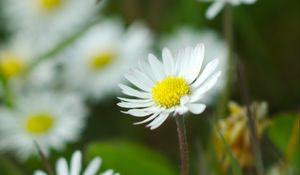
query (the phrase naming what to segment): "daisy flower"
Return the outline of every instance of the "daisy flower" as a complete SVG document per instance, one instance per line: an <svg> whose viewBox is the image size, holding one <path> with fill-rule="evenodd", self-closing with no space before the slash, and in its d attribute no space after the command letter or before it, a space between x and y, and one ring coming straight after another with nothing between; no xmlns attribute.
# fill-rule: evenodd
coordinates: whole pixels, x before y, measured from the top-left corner
<svg viewBox="0 0 300 175"><path fill-rule="evenodd" d="M200 114L205 110L206 105L198 101L204 97L206 92L214 86L221 74L220 70L214 73L218 64L218 60L216 59L207 64L203 70L201 71L202 64L204 56L204 44L197 44L195 48L189 47L179 50L175 56L172 55L168 48L164 48L162 52L162 62L157 59L154 55L149 54L148 59L148 63L140 60L138 68L132 68L125 76L126 79L133 84L137 88L133 88L123 84L119 85L123 93L131 97L129 98L118 98L122 101L117 105L124 108L129 108L129 110L123 112L138 117L148 117L144 120L134 124L140 124L150 122L147 126L151 129L157 129L173 112L173 116L182 115L189 111L195 114Z"/></svg>
<svg viewBox="0 0 300 175"><path fill-rule="evenodd" d="M218 58L219 63L218 67L221 72L226 72L228 67L227 65L227 61L228 52L227 47L224 41L218 35L218 34L211 30L206 30L200 31L190 27L186 26L177 29L173 34L166 36L162 36L161 46L165 46L169 48L174 52L186 46L195 45L200 42L206 46L206 50L205 54L207 59L204 59L203 62L204 65L213 60L211 59ZM200 101L206 104L212 104L216 98L221 91L224 87L226 78L225 74L222 74L218 81L213 89L208 92Z"/></svg>
<svg viewBox="0 0 300 175"><path fill-rule="evenodd" d="M242 4L252 4L256 2L256 0L214 0L212 5L210 6L206 12L206 16L208 19L212 19L213 18L223 9L226 4L229 4L235 6ZM212 2L211 0L210 0L201 0L199 1Z"/></svg>
<svg viewBox="0 0 300 175"><path fill-rule="evenodd" d="M31 155L36 153L36 149L34 144L34 140L38 143L45 154L48 155L50 150L53 149L60 150L64 148L67 142L75 142L79 137L81 131L85 125L86 110L81 99L77 95L69 94L58 94L49 92L47 93L37 93L30 95L19 97L15 102L15 109L0 107L0 151L13 153L21 160L25 160Z"/></svg>
<svg viewBox="0 0 300 175"><path fill-rule="evenodd" d="M64 59L66 86L74 90L78 91L85 96L94 100L102 99L106 95L119 90L117 85L123 77L123 73L131 66L135 63L137 58L141 57L148 52L152 43L150 31L141 24L137 23L132 24L129 28L125 30L121 22L115 19L109 19L98 24L89 30L66 54L62 56Z"/></svg>
<svg viewBox="0 0 300 175"><path fill-rule="evenodd" d="M64 158L60 158L56 163L56 174L59 175L82 175L80 174L87 175L96 175L101 165L102 161L100 157L97 157L92 160L84 171L82 169L82 155L80 151L75 151L72 156L70 165L68 168L67 160ZM99 174L100 175L119 175L119 173L114 173L111 169ZM34 172L34 175L48 175L44 171L38 170Z"/></svg>
<svg viewBox="0 0 300 175"><path fill-rule="evenodd" d="M34 53L26 41L26 39L21 37L13 37L11 41L7 43L7 45L1 47L0 50L0 73L6 80L10 80L21 75L21 74L26 67L32 60L33 56L34 58Z"/></svg>
<svg viewBox="0 0 300 175"><path fill-rule="evenodd" d="M49 45L48 48L51 47L62 39L74 33L79 28L85 24L90 19L95 16L98 9L97 5L94 0L21 0L23 1L15 0L4 0L2 4L3 4L4 13L7 19L9 26L17 33L21 32L26 33L30 35L36 39L36 42L32 44L39 45L35 43L38 42L39 43L43 42Z"/></svg>
<svg viewBox="0 0 300 175"><path fill-rule="evenodd" d="M41 87L45 87L51 85L51 84L55 78L55 68L58 62L51 59L43 61L39 64L35 66L32 70L28 71L31 64L35 61L41 53L38 46L32 45L30 40L30 36L26 35L17 35L11 39L8 43L0 48L0 75L8 82L10 87L12 91L17 92L21 90L25 86L30 86L30 88L36 87L40 88Z"/></svg>

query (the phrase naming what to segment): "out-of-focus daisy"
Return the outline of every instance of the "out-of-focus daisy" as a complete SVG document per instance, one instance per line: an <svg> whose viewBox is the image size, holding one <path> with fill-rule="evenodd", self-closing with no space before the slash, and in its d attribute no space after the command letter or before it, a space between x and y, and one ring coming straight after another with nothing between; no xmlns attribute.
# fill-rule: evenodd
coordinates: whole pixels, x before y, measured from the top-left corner
<svg viewBox="0 0 300 175"><path fill-rule="evenodd" d="M80 151L75 151L72 156L71 159L70 166L68 166L67 161L65 158L60 158L56 163L56 174L59 175L96 175L99 170L100 167L102 162L101 158L99 157L94 158L89 164L85 170L82 170L82 155ZM115 172L111 169L99 174L100 175L119 175L119 173L113 173ZM34 172L34 175L48 175L44 171L38 170Z"/></svg>
<svg viewBox="0 0 300 175"><path fill-rule="evenodd" d="M53 43L66 37L73 33L84 24L96 15L97 5L94 0L21 0L23 1L15 0L4 0L3 3L4 8L4 12L11 28L15 29L18 33L20 32L29 34L39 42L45 42L44 46L46 46L45 44L52 45L47 47L53 47ZM31 43L37 45L37 43Z"/></svg>
<svg viewBox="0 0 300 175"><path fill-rule="evenodd" d="M213 3L208 9L206 12L206 16L208 19L212 19L213 18L223 9L226 4L229 4L235 6L242 4L252 4L256 2L256 0L199 0L197 1L211 2Z"/></svg>
<svg viewBox="0 0 300 175"><path fill-rule="evenodd" d="M31 44L29 36L25 35L18 35L17 37L13 37L10 42L0 48L0 73L3 78L9 83L11 90L15 91L19 91L25 86L31 86L31 88L36 87L43 87L47 86L53 82L55 74L55 68L58 61L49 59L42 62L29 71L29 68L36 59L42 53L37 46Z"/></svg>
<svg viewBox="0 0 300 175"><path fill-rule="evenodd" d="M150 31L141 24L136 23L130 26L129 29L125 30L121 22L117 20L109 19L98 24L89 30L78 42L75 46L70 49L65 57L66 85L79 91L86 96L95 100L101 98L110 93L118 90L117 85L122 78L124 72L135 63L138 58L140 58L148 52L152 43Z"/></svg>
<svg viewBox="0 0 300 175"><path fill-rule="evenodd" d="M242 168L250 168L255 166L255 159L252 148L251 144L250 135L250 131L247 124L248 120L246 108L239 106L237 103L231 102L229 104L230 115L226 118L218 121L218 127L223 135L226 141L230 146L239 163ZM255 123L256 125L258 138L261 139L264 131L271 122L267 119L267 103L263 102L261 103L254 103L251 105L251 109L255 118ZM217 154L223 163L223 168L229 167L230 159L227 154L223 147L220 139L216 137L215 142L216 142Z"/></svg>
<svg viewBox="0 0 300 175"><path fill-rule="evenodd" d="M166 47L162 52L162 62L157 59L154 55L149 54L147 62L140 61L139 68L133 68L124 76L127 80L137 87L135 89L123 84L119 84L124 94L130 96L130 98L118 98L122 101L118 105L124 108L128 108L130 110L123 112L138 117L149 117L145 120L136 124L151 122L147 126L151 129L155 129L161 125L166 120L170 114L177 115L182 115L189 111L195 114L201 114L207 106L199 101L206 95L205 93L213 87L216 83L221 74L220 70L215 73L216 68L218 64L218 60L216 59L207 64L201 73L202 64L204 57L204 44L198 44L195 48L189 47L179 50L174 57Z"/></svg>
<svg viewBox="0 0 300 175"><path fill-rule="evenodd" d="M217 68L222 72L227 72L227 61L228 51L225 43L214 31L210 30L199 31L195 29L188 27L182 27L178 29L173 33L169 36L164 37L161 42L161 46L165 46L169 48L174 52L181 48L186 47L191 45L195 45L200 42L204 44L206 47L205 55L206 53L206 59L203 60L203 64L207 64L215 58L218 58L219 63ZM208 104L212 103L218 94L224 87L226 78L226 74L222 74L220 78L214 88L207 93L201 100L202 103Z"/></svg>
<svg viewBox="0 0 300 175"><path fill-rule="evenodd" d="M77 140L81 131L85 125L86 112L85 107L81 99L77 95L67 94L58 94L49 92L47 93L35 93L31 95L23 96L18 99L15 99L15 109L0 107L0 151L9 152L14 153L19 159L23 160L36 153L34 142L35 141L39 144L42 150L47 154L49 153L50 149L54 149L58 150L64 148L67 142L72 142Z"/></svg>
<svg viewBox="0 0 300 175"><path fill-rule="evenodd" d="M25 40L25 38L17 37L11 40L6 46L2 46L0 49L0 72L3 77L7 80L10 80L15 78L16 77L20 76L26 67L32 60L34 56L34 55L33 51Z"/></svg>

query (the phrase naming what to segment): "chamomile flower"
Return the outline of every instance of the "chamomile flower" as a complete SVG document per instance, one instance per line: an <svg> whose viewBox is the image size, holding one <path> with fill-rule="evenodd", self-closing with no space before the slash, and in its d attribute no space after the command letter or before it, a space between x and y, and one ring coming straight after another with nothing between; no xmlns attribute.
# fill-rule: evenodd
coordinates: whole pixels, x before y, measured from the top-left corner
<svg viewBox="0 0 300 175"><path fill-rule="evenodd" d="M26 41L25 38L19 37L14 37L6 46L2 46L0 49L0 72L3 77L7 80L11 80L21 75L23 71L26 67L32 60L34 56L34 53Z"/></svg>
<svg viewBox="0 0 300 175"><path fill-rule="evenodd" d="M34 145L34 140L38 143L45 154L48 155L51 149L59 150L64 148L67 143L76 141L79 137L81 131L85 125L86 110L80 97L70 94L58 94L49 92L47 93L35 93L31 95L23 96L18 99L15 99L15 107L13 108L0 107L0 151L14 153L21 161L36 153L36 149Z"/></svg>
<svg viewBox="0 0 300 175"><path fill-rule="evenodd" d="M136 60L149 51L152 41L150 31L141 24L139 23L132 24L129 28L125 30L121 22L114 19L109 19L98 24L89 30L70 50L64 59L66 84L70 89L75 89L85 96L94 100L102 99L106 95L119 90L117 85L122 78L123 74L130 66L136 62Z"/></svg>
<svg viewBox="0 0 300 175"><path fill-rule="evenodd" d="M72 156L70 166L68 166L67 161L65 158L60 158L56 163L56 174L59 175L84 175L96 175L101 165L102 161L100 157L97 157L92 160L89 164L85 170L82 170L82 155L80 151L75 151ZM111 169L99 174L100 175L119 175L119 173L113 173L115 172ZM34 172L34 175L47 175L47 173L43 171L39 170L38 170Z"/></svg>
<svg viewBox="0 0 300 175"><path fill-rule="evenodd" d="M176 115L182 115L189 111L195 114L201 114L207 106L200 101L205 96L207 91L211 89L216 83L221 74L220 71L215 72L216 68L218 64L218 60L216 59L207 64L201 72L201 69L204 57L204 44L197 44L195 48L189 47L179 50L174 57L167 47L162 50L162 62L157 59L154 55L149 54L148 59L148 63L140 60L138 68L132 68L125 76L126 79L133 84L137 88L133 88L123 84L119 85L123 93L130 97L128 98L118 98L122 101L117 105L130 110L123 112L138 117L147 117L147 119L134 124L140 124L150 122L147 126L151 129L155 129L161 125L171 114Z"/></svg>
<svg viewBox="0 0 300 175"><path fill-rule="evenodd" d="M29 71L29 67L35 62L41 53L40 49L31 43L29 35L17 35L11 39L8 43L0 48L0 73L3 78L8 82L12 91L20 91L25 85L28 86L30 85L30 88L43 87L47 86L52 83L55 76L55 68L58 63L56 60L46 60L37 65Z"/></svg>
<svg viewBox="0 0 300 175"><path fill-rule="evenodd" d="M205 54L207 59L204 59L203 62L204 65L213 60L211 59L218 58L219 63L218 67L221 72L227 72L227 60L228 52L227 47L225 43L215 32L211 30L207 30L199 31L190 27L185 26L177 29L173 34L163 37L161 42L161 46L168 47L173 52L181 48L192 45L195 45L200 42L206 46L206 50ZM225 87L226 74L222 74L218 81L213 89L208 92L201 100L203 102L207 105L213 103L216 98L221 91Z"/></svg>
<svg viewBox="0 0 300 175"><path fill-rule="evenodd" d="M15 0L4 0L3 3L4 8L4 13L8 21L9 26L14 29L16 33L20 32L29 34L37 40L34 44L43 42L49 45L48 48L53 47L53 45L63 38L64 38L75 32L79 28L96 15L97 5L94 0L21 0L23 1Z"/></svg>
<svg viewBox="0 0 300 175"><path fill-rule="evenodd" d="M256 2L256 0L214 0L212 5L210 6L206 12L206 16L208 19L212 19L213 18L223 9L226 4L231 4L229 5L236 6L242 4L252 4ZM210 0L200 0L198 1L213 2Z"/></svg>

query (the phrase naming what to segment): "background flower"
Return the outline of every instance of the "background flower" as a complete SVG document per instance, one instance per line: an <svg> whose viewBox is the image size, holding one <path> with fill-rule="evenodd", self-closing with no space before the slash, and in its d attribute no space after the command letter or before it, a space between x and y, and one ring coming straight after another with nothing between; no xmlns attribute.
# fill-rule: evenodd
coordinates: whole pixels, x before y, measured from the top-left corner
<svg viewBox="0 0 300 175"><path fill-rule="evenodd" d="M121 81L123 74L132 64L136 64L136 60L145 56L146 53L150 50L152 42L151 33L145 26L140 23L135 23L131 25L126 30L120 20L114 19L107 19L91 28L75 45L68 50L66 54L61 56L63 58L65 71L65 82L67 87L76 91L93 100L98 100L111 94L118 92L117 84Z"/></svg>
<svg viewBox="0 0 300 175"><path fill-rule="evenodd" d="M69 167L68 168L67 162L65 158L61 158L57 161L56 168L56 174L61 175L70 175L68 174L77 175L81 175L79 174L88 175L96 175L101 165L102 161L102 159L98 157L94 158L89 164L85 170L83 171L81 167L82 167L82 155L80 151L75 151L72 156L71 159ZM108 170L98 175L119 175L118 173L114 173L113 170ZM38 170L33 174L38 175L46 175L48 174L40 170Z"/></svg>
<svg viewBox="0 0 300 175"><path fill-rule="evenodd" d="M0 114L0 150L14 153L19 159L25 160L31 155L37 153L34 142L38 143L45 154L49 154L51 149L60 150L66 146L66 143L75 141L79 138L81 131L85 125L86 117L86 110L84 105L79 97L73 94L40 93L35 93L32 95L26 95L16 100L15 109L12 109L1 107Z"/></svg>

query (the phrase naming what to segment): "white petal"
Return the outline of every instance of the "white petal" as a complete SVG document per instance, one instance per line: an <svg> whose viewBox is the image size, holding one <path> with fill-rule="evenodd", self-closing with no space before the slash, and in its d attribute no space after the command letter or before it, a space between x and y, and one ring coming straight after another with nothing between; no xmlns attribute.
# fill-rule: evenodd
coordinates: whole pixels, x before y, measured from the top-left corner
<svg viewBox="0 0 300 175"><path fill-rule="evenodd" d="M191 62L190 60L188 71L189 69L189 74L187 74L187 78L186 78L189 83L191 83L196 79L200 72L204 56L205 51L204 44L200 43L202 44L197 44L197 45L193 51L191 55Z"/></svg>
<svg viewBox="0 0 300 175"><path fill-rule="evenodd" d="M127 111L123 112L124 113L132 115L138 117L143 117L147 116L156 112L158 112L158 108L156 107L147 107L149 108L139 109L131 109Z"/></svg>
<svg viewBox="0 0 300 175"><path fill-rule="evenodd" d="M207 64L203 71L192 85L193 88L197 88L200 85L214 72L217 67L218 63L218 59L216 59L212 61Z"/></svg>
<svg viewBox="0 0 300 175"><path fill-rule="evenodd" d="M241 0L245 3L248 4L252 4L256 2L256 0Z"/></svg>
<svg viewBox="0 0 300 175"><path fill-rule="evenodd" d="M187 77L187 74L188 76L190 70L188 69L191 61L191 55L193 48L191 47L187 47L177 56L181 61L181 62L179 66L180 66L180 71L179 69L178 75L183 77Z"/></svg>
<svg viewBox="0 0 300 175"><path fill-rule="evenodd" d="M215 17L221 10L224 6L225 5L225 1L223 0L219 0L217 1L216 1L210 6L206 12L206 17L209 19L211 19Z"/></svg>
<svg viewBox="0 0 300 175"><path fill-rule="evenodd" d="M123 93L127 95L140 98L147 99L152 97L152 95L150 93L144 92L139 91L128 86L127 85L119 84L119 86L122 90Z"/></svg>
<svg viewBox="0 0 300 175"><path fill-rule="evenodd" d="M149 54L148 57L149 62L154 76L156 80L160 80L164 78L165 76L163 66L161 62L152 54Z"/></svg>
<svg viewBox="0 0 300 175"><path fill-rule="evenodd" d="M167 76L173 75L174 71L174 64L173 57L169 49L165 48L164 48L162 52L163 64L165 72Z"/></svg>
<svg viewBox="0 0 300 175"><path fill-rule="evenodd" d="M60 158L57 162L56 166L56 170L57 174L62 175L69 175L69 171L66 159L62 158Z"/></svg>
<svg viewBox="0 0 300 175"><path fill-rule="evenodd" d="M106 172L101 173L101 175L113 175L114 171L113 173L113 170L109 169L109 170L104 171Z"/></svg>
<svg viewBox="0 0 300 175"><path fill-rule="evenodd" d="M146 107L153 106L154 104L154 102L152 101L145 103L135 103L125 102L121 102L117 103L117 105L123 108L137 108Z"/></svg>
<svg viewBox="0 0 300 175"><path fill-rule="evenodd" d="M177 115L182 115L188 112L188 108L185 106L179 106L175 109L174 116Z"/></svg>
<svg viewBox="0 0 300 175"><path fill-rule="evenodd" d="M182 96L180 99L180 105L182 105L182 106L189 102L189 96L185 95L186 96Z"/></svg>
<svg viewBox="0 0 300 175"><path fill-rule="evenodd" d="M188 107L189 111L190 111L194 114L199 114L203 112L205 110L206 106L207 105L202 104L193 103L185 105Z"/></svg>
<svg viewBox="0 0 300 175"><path fill-rule="evenodd" d="M160 115L149 124L148 123L147 127L150 127L151 130L153 130L159 127L168 117L169 113L161 113Z"/></svg>
<svg viewBox="0 0 300 175"><path fill-rule="evenodd" d="M147 77L144 73L136 69L131 69L125 74L125 78L134 85L142 90L150 92L154 83L154 82Z"/></svg>
<svg viewBox="0 0 300 175"><path fill-rule="evenodd" d="M97 172L101 164L102 160L98 157L96 158L95 158L91 161L86 169L83 174L84 175L95 175Z"/></svg>
<svg viewBox="0 0 300 175"><path fill-rule="evenodd" d="M150 65L145 61L141 59L138 61L138 63L140 70L142 70L151 80L155 82L156 80L151 69Z"/></svg>
<svg viewBox="0 0 300 175"><path fill-rule="evenodd" d="M150 121L157 117L159 114L160 113L155 113L151 115L151 116L144 120L139 122L135 122L134 125L137 125L149 122Z"/></svg>
<svg viewBox="0 0 300 175"><path fill-rule="evenodd" d="M120 97L117 98L119 99L126 102L139 103L143 103L152 101L152 99L132 99Z"/></svg>
<svg viewBox="0 0 300 175"><path fill-rule="evenodd" d="M72 156L71 160L70 175L80 175L81 165L81 161L82 155L80 151L75 151Z"/></svg>
<svg viewBox="0 0 300 175"><path fill-rule="evenodd" d="M218 72L216 73L208 80L202 85L197 89L195 91L191 96L191 98L190 102L193 102L198 101L200 97L216 84L217 81L221 74L221 72Z"/></svg>
<svg viewBox="0 0 300 175"><path fill-rule="evenodd" d="M40 170L38 170L34 172L34 175L46 175L48 174Z"/></svg>

